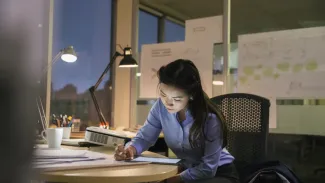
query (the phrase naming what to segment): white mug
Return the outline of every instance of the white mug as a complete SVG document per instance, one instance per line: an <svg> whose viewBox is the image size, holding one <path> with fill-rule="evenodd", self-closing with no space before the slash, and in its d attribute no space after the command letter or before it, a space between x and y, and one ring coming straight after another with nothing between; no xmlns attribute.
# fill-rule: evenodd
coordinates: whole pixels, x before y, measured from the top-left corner
<svg viewBox="0 0 325 183"><path fill-rule="evenodd" d="M48 128L42 132L42 136L47 142L49 148L60 148L63 136L63 128ZM46 137L45 137L44 133L45 134L46 132Z"/></svg>
<svg viewBox="0 0 325 183"><path fill-rule="evenodd" d="M70 139L71 131L71 127L63 127L63 139Z"/></svg>

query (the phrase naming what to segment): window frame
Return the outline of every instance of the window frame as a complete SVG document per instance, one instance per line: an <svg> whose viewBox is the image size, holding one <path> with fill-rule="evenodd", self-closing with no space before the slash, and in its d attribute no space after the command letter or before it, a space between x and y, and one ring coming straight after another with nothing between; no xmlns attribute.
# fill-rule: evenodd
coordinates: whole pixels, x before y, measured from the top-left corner
<svg viewBox="0 0 325 183"><path fill-rule="evenodd" d="M143 11L158 18L158 32L157 43L162 43L164 42L165 32L165 20L167 20L171 22L181 26L185 28L185 22L171 16L164 14L161 12L140 3L138 7L139 8L138 12ZM135 111L137 111L139 105L148 105L152 104L153 100L151 99L143 99L139 98L138 94L139 90L139 81L138 79L134 79L135 83L136 81L136 86L131 93L136 93L136 94L135 98L133 98L131 102L134 103L134 108L131 104L131 109L132 113L131 117L133 117L136 119L138 119L137 115L139 114ZM134 122L129 125L133 126L138 124L138 122ZM139 30L139 24L137 24L137 30ZM139 34L139 32L137 36L138 38ZM134 72L133 76L136 74ZM140 48L136 49L139 50L139 49ZM139 64L141 64L140 61ZM137 44L138 46L138 41ZM135 99L135 103L134 102Z"/></svg>
<svg viewBox="0 0 325 183"><path fill-rule="evenodd" d="M185 28L185 21L178 20L178 19L168 15L164 14L163 13L149 7L145 5L141 4L139 4L139 11L143 11L147 13L157 17L158 19L158 34L157 43L162 43L164 42L165 32L165 20L167 20L171 22L181 26Z"/></svg>

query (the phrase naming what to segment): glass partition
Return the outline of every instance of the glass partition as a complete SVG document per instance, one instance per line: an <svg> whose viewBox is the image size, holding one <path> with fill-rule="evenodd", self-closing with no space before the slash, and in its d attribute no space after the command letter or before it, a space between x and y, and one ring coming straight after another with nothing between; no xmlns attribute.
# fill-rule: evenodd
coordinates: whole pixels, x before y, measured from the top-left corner
<svg viewBox="0 0 325 183"><path fill-rule="evenodd" d="M281 97L276 98L276 103L272 104L276 106L276 128L270 128L269 144L268 155L270 159L277 159L292 167L301 179L305 182L323 182L322 176L325 171L320 171L320 167L325 168L325 162L322 156L325 152L325 123L323 122L325 109L323 98L315 96L311 98ZM325 7L325 1L320 1L300 0L283 3L279 1L232 1L231 14L231 49L232 51L238 48L238 36L246 34L263 33L268 33L283 30L290 31L297 29L325 26L325 16L324 11L319 7ZM230 82L237 83L239 81L234 74L230 74ZM236 64L240 64L241 60L236 57L230 60ZM235 92L234 88L230 88L228 92ZM270 84L270 89L277 86ZM279 49L284 47L279 44ZM231 83L227 83L231 86L235 86ZM305 49L314 49L310 47ZM268 60L269 63L274 60ZM261 49L259 51L266 51Z"/></svg>
<svg viewBox="0 0 325 183"><path fill-rule="evenodd" d="M238 72L240 64L238 40L238 36L246 34L266 33L283 30L291 30L305 28L325 26L325 15L323 9L325 6L325 1L321 0L308 0L286 1L285 3L278 1L269 1L248 0L244 1L231 1L231 8L230 37L231 41L228 68L229 70L228 83L223 83L223 75L225 72L223 66L223 44L214 44L214 50L212 67L213 77L213 96L223 94L223 88L226 87L228 93L239 92L238 81ZM293 168L298 175L305 182L324 182L319 173L319 167L325 168L325 162L322 157L325 152L325 123L323 122L325 109L325 98L315 96L307 98L299 98L281 97L275 99L276 103L272 103L276 110L276 128L270 128L268 147L268 157L271 159L278 159ZM184 20L198 18L221 15L223 14L221 1L217 1L213 3L187 4L186 8L175 2L169 4L171 9L185 17ZM138 124L143 124L151 105L147 100L138 100ZM168 34L173 32L166 31L164 37L166 41L173 41L176 39L170 39ZM270 84L270 89L276 87ZM170 23L165 22L165 27ZM267 50L259 49L262 52ZM279 45L280 48L285 46Z"/></svg>
<svg viewBox="0 0 325 183"><path fill-rule="evenodd" d="M213 97L215 96L222 95L223 93L223 88L227 86L227 91L230 93L237 92L237 72L238 66L237 62L238 52L238 48L237 43L231 43L231 47L229 59L229 79L227 84L226 85L223 81L224 67L223 61L224 63L223 52L223 43L217 43L219 44L214 44L213 65L213 83L212 81L213 89Z"/></svg>

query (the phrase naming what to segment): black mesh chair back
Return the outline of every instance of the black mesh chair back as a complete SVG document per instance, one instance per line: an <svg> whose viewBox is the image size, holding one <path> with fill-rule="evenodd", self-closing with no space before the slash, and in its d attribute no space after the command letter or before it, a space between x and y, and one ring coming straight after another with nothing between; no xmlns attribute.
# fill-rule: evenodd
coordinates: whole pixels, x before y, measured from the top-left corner
<svg viewBox="0 0 325 183"><path fill-rule="evenodd" d="M265 160L266 156L267 148L267 140L269 125L269 111L270 103L268 99L256 95L241 93L232 93L215 97L210 100L219 107L223 114L226 120L227 124L228 131L227 138L227 150L236 158L235 163L238 169L242 168L252 163L261 161Z"/></svg>

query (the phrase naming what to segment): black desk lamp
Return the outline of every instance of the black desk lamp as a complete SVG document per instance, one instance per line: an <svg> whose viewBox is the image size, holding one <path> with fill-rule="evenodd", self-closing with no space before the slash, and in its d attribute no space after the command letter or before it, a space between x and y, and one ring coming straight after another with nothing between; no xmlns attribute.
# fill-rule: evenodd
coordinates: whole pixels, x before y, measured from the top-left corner
<svg viewBox="0 0 325 183"><path fill-rule="evenodd" d="M134 67L138 67L138 65L136 61L132 56L132 51L130 47L125 47L123 50L123 54L120 53L116 51L115 53L99 78L95 85L89 88L90 93L96 109L100 121L100 125L102 126L106 129L109 127L111 127L111 122L108 122L108 124L99 106L94 92L102 81L104 76L106 75L109 70L113 65L117 57L121 56L124 57L120 62L119 67L126 68Z"/></svg>

